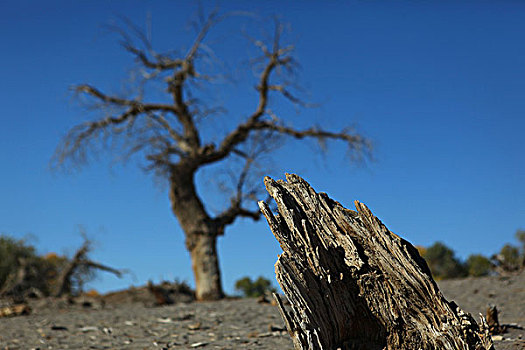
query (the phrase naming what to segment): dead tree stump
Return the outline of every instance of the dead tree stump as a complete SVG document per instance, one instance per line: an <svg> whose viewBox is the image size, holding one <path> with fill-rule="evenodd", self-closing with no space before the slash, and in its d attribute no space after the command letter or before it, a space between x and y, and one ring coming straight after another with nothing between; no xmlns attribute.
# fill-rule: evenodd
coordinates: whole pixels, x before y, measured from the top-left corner
<svg viewBox="0 0 525 350"><path fill-rule="evenodd" d="M260 202L260 207L283 250L275 266L277 279L291 305L291 310L287 312L277 296L280 311L296 349L396 349L416 349L484 350L493 349L492 341L484 320L480 326L454 303L445 299L432 278L428 266L411 244L390 231L371 212L363 203L355 202L357 211L349 210L323 193L316 193L308 183L298 176L286 174L287 181L275 181L267 177L265 183L267 190L277 203L279 214L274 216L266 203Z"/></svg>

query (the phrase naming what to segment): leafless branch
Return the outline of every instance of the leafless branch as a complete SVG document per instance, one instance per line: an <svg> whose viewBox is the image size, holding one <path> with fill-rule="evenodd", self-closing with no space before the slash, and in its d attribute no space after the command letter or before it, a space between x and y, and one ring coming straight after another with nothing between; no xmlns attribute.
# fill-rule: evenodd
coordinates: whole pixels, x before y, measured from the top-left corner
<svg viewBox="0 0 525 350"><path fill-rule="evenodd" d="M73 257L63 269L58 277L56 282L55 289L52 294L57 297L65 293L69 293L71 288L71 278L76 270L85 258L91 249L91 241L85 240L81 247L78 249Z"/></svg>
<svg viewBox="0 0 525 350"><path fill-rule="evenodd" d="M118 269L113 268L91 260L87 260L82 263L88 267L108 272L112 273L118 277L122 279L122 275L127 272L126 270Z"/></svg>
<svg viewBox="0 0 525 350"><path fill-rule="evenodd" d="M75 90L92 96L98 99L103 102L114 105L119 106L124 106L130 107L127 113L134 115L141 113L153 111L161 111L170 112L175 114L179 112L176 107L170 104L152 103L144 103L140 101L136 100L131 100L108 95L103 93L99 90L87 84L76 86Z"/></svg>
<svg viewBox="0 0 525 350"><path fill-rule="evenodd" d="M257 221L261 215L260 211L255 209L251 210L243 207L243 188L244 186L251 167L255 159L248 157L245 162L245 164L239 176L235 195L231 199L231 203L230 207L217 216L214 220L215 223L219 229L220 234L224 234L224 228L234 222L237 217L247 217Z"/></svg>
<svg viewBox="0 0 525 350"><path fill-rule="evenodd" d="M244 164L241 170L237 172L232 171L231 177L236 179L235 188L232 189L233 194L230 200L230 207L217 216L214 220L222 232L224 227L233 223L237 217L248 217L254 220L258 220L260 216L260 211L249 209L244 205L246 201L255 204L260 197L258 197L260 187L258 181L256 185L251 183L249 178L254 175L254 168L257 164L257 160L263 156L271 152L278 142L274 142L274 136L267 132L257 131L250 140L250 141L244 144L245 150L235 149L231 152L243 160Z"/></svg>
<svg viewBox="0 0 525 350"><path fill-rule="evenodd" d="M54 287L53 296L60 296L66 293L70 293L71 291L73 275L81 268L89 268L103 270L114 274L120 278L122 274L128 272L125 270L119 270L93 261L88 258L88 255L92 248L92 242L85 237L84 233L84 242L74 255L68 262L66 266L63 268L58 277Z"/></svg>
<svg viewBox="0 0 525 350"><path fill-rule="evenodd" d="M347 143L349 149L362 155L363 154L368 155L372 148L371 141L357 133L353 133L348 130L344 130L340 132L332 132L317 127L313 127L302 130L298 130L291 127L277 124L275 121L262 121L253 125L253 130L271 130L281 134L290 136L297 139L302 139L307 137L316 139L320 142L323 142L328 139L339 140Z"/></svg>
<svg viewBox="0 0 525 350"><path fill-rule="evenodd" d="M172 139L174 141L178 143L180 148L184 150L184 148L186 148L185 142L182 136L172 128L170 124L166 119L164 116L151 113L150 112L149 117L150 118L155 121L166 130Z"/></svg>
<svg viewBox="0 0 525 350"><path fill-rule="evenodd" d="M106 26L111 31L118 33L121 38L120 42L123 48L137 58L138 61L142 63L143 66L147 68L161 71L175 69L181 66L183 60L173 59L167 56L158 54L152 49L151 41L138 26L127 18L123 17L118 17L124 24L123 26L115 25L110 25ZM128 33L131 32L142 44L145 50L141 49L134 44L134 41Z"/></svg>
<svg viewBox="0 0 525 350"><path fill-rule="evenodd" d="M254 127L267 110L269 94L270 90L277 90L274 86L270 84L271 73L277 68L289 64L292 60L290 56L281 56L279 47L274 44L274 51L268 57L266 65L262 71L259 78L259 83L256 88L259 93L258 104L256 110L247 118L246 122L239 125L223 139L216 151L206 155L202 161L204 163L216 162L228 156L236 146L244 142L248 138L251 131L255 130ZM280 35L276 34L277 41ZM266 50L264 45L263 53ZM285 53L289 52L288 49Z"/></svg>
<svg viewBox="0 0 525 350"><path fill-rule="evenodd" d="M196 54L199 47L211 28L222 18L217 18L218 12L216 8L207 18L199 32L190 49L186 55L184 59L190 61L194 59Z"/></svg>
<svg viewBox="0 0 525 350"><path fill-rule="evenodd" d="M299 98L295 96L288 90L282 85L272 85L268 87L270 88L269 89L273 91L277 91L281 93L284 97L293 103L300 106L305 107L313 107L316 105L308 103L307 103L303 101Z"/></svg>
<svg viewBox="0 0 525 350"><path fill-rule="evenodd" d="M151 60L145 52L132 45L131 43L123 42L122 44L125 49L129 52L136 56L137 59L146 67L151 69L160 70L169 70L181 68L183 64L183 60L179 59L172 59L166 56L159 55L155 55L155 59Z"/></svg>

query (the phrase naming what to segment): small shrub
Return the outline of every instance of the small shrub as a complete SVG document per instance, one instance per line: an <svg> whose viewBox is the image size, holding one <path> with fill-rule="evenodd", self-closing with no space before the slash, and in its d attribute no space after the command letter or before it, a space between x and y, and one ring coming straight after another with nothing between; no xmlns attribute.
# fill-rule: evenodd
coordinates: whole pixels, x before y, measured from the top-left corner
<svg viewBox="0 0 525 350"><path fill-rule="evenodd" d="M519 241L521 245L520 249L521 263L521 268L525 268L525 230L521 229L518 229L515 235L516 239Z"/></svg>
<svg viewBox="0 0 525 350"><path fill-rule="evenodd" d="M0 235L0 294L9 295L18 298L22 298L29 291L36 288L41 294L46 296L51 295L57 283L57 279L66 266L70 263L70 259L52 252L42 256L37 255L35 248L24 240L18 240L6 235ZM71 284L67 293L78 293L82 291L83 285L94 277L95 271L90 265L82 265L76 269L71 277Z"/></svg>
<svg viewBox="0 0 525 350"><path fill-rule="evenodd" d="M92 298L100 296L99 292L97 290L93 289L92 289L88 291L84 294L88 297L94 297Z"/></svg>
<svg viewBox="0 0 525 350"><path fill-rule="evenodd" d="M493 265L490 260L486 257L482 255L478 254L473 254L468 257L466 264L466 268L469 276L477 277L489 275L492 271Z"/></svg>
<svg viewBox="0 0 525 350"><path fill-rule="evenodd" d="M520 255L519 248L510 244L505 244L502 248L499 253L492 257L495 264L501 269L508 272L515 271L519 270L522 266L522 258Z"/></svg>
<svg viewBox="0 0 525 350"><path fill-rule="evenodd" d="M435 242L432 246L428 247L422 256L426 261L432 273L433 277L437 280L442 279L462 277L467 276L467 269L455 255L454 251L441 242Z"/></svg>
<svg viewBox="0 0 525 350"><path fill-rule="evenodd" d="M193 296L195 292L194 291L188 283L186 280L181 281L177 279L176 278L172 285L175 293Z"/></svg>
<svg viewBox="0 0 525 350"><path fill-rule="evenodd" d="M252 281L250 277L245 277L240 279L235 282L235 289L240 292L241 292L244 297L258 297L263 295L269 292L275 292L275 288L272 287L271 281L261 276L256 279L258 280Z"/></svg>
<svg viewBox="0 0 525 350"><path fill-rule="evenodd" d="M0 286L3 286L10 277L17 273L23 261L33 260L37 258L34 247L30 246L23 240L19 240L3 235L0 238Z"/></svg>
<svg viewBox="0 0 525 350"><path fill-rule="evenodd" d="M5 235L0 235L0 292L4 294L15 296L20 296L25 292L32 288L38 289L41 293L46 294L49 292L49 288L47 276L55 267L51 265L44 259L36 254L35 248L24 240L18 240Z"/></svg>

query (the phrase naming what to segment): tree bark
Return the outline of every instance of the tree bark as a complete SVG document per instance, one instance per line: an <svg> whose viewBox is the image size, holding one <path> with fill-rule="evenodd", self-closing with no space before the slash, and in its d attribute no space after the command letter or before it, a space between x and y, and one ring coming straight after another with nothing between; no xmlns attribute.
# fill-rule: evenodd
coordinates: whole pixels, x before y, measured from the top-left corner
<svg viewBox="0 0 525 350"><path fill-rule="evenodd" d="M186 247L190 253L196 288L196 299L200 301L207 300L218 300L224 297L221 281L217 250L217 238L220 234L220 229L210 217L206 211L203 204L196 191L194 181L194 173L191 167L185 165L172 169L170 179L170 199L172 206L172 210L179 222L184 232L185 236Z"/></svg>
<svg viewBox="0 0 525 350"><path fill-rule="evenodd" d="M196 287L196 299L200 301L209 300L218 300L223 298L224 294L222 290L221 277L216 246L217 236L211 235L200 234L193 237L187 238L193 240L192 248L190 251L191 258Z"/></svg>
<svg viewBox="0 0 525 350"><path fill-rule="evenodd" d="M260 207L283 250L275 266L277 279L291 305L291 311L286 311L280 299L276 296L283 319L297 349L418 349L483 350L493 349L492 341L484 320L480 326L454 303L445 299L432 278L426 263L410 243L391 232L371 212L363 203L355 202L357 211L349 210L323 193L316 193L308 183L298 176L286 174L287 182L265 178L266 188L277 203L279 215L274 216L266 204L260 201Z"/></svg>

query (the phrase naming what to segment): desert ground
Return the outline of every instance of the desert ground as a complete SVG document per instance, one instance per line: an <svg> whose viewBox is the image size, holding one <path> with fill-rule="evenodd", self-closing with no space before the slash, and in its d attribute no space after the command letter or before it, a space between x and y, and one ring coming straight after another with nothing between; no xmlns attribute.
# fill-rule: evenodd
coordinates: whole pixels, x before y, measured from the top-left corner
<svg viewBox="0 0 525 350"><path fill-rule="evenodd" d="M184 294L173 295L174 304L165 306L155 306L153 296L144 288L132 288L125 291L113 293L97 298L80 297L75 299L37 299L29 301L30 315L0 318L0 349L212 349L292 349L291 339L284 329L277 307L269 303L261 303L254 299L227 299L216 302L193 302L189 296ZM525 349L525 330L516 328L525 325L525 273L510 276L473 278L440 281L439 286L447 299L456 301L463 309L478 318L479 313L485 313L488 304L498 305L500 323L511 325L507 332L494 337L496 350Z"/></svg>

